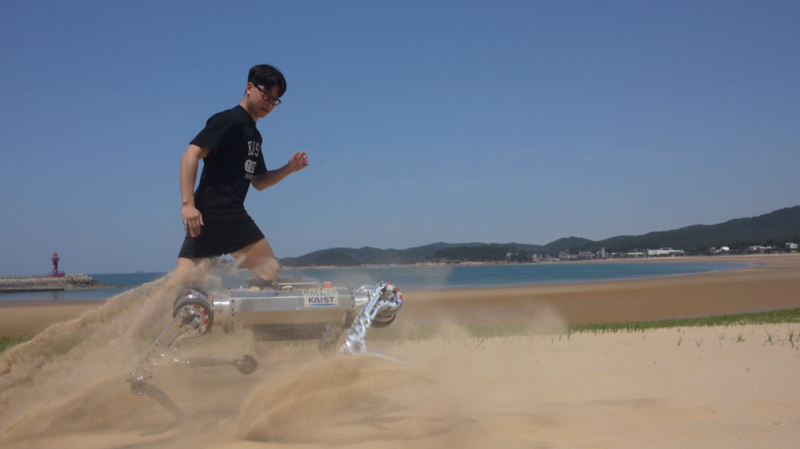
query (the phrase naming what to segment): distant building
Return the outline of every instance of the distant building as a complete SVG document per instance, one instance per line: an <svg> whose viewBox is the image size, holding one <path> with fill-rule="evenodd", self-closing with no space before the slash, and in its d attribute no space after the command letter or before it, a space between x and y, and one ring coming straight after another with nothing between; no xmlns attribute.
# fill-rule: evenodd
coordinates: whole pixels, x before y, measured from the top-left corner
<svg viewBox="0 0 800 449"><path fill-rule="evenodd" d="M786 248L792 251L796 251L798 248L798 244L794 243L786 243Z"/></svg>
<svg viewBox="0 0 800 449"><path fill-rule="evenodd" d="M635 252L631 252L625 253L625 257L635 257L633 258L643 257L645 253L636 251Z"/></svg>
<svg viewBox="0 0 800 449"><path fill-rule="evenodd" d="M593 253L590 251L581 251L583 252L579 252L578 256L577 256L579 260L589 260L593 259Z"/></svg>
<svg viewBox="0 0 800 449"><path fill-rule="evenodd" d="M601 249L598 254L600 258L605 259L607 257L606 253L605 248L601 248Z"/></svg>
<svg viewBox="0 0 800 449"><path fill-rule="evenodd" d="M564 251L559 251L558 256L559 259L562 260L569 260L569 251L567 250L562 250Z"/></svg>
<svg viewBox="0 0 800 449"><path fill-rule="evenodd" d="M647 255L651 257L660 256L670 256L683 255L685 251L681 250L675 250L671 248L667 247L653 250L647 249Z"/></svg>

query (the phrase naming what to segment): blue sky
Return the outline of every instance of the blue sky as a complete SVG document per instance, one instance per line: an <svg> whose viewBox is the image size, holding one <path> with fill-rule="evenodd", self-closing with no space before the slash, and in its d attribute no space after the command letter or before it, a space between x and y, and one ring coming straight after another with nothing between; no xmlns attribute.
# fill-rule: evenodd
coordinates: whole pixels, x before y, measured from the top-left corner
<svg viewBox="0 0 800 449"><path fill-rule="evenodd" d="M279 168L294 151L307 150L311 166L262 193L251 189L245 205L281 258L331 247L407 248L440 241L546 243L566 235L600 239L757 215L800 204L800 3L795 1L643 2L477 2L455 1L401 2L50 2L0 2L0 275L46 273L52 251L59 251L66 272L101 273L172 270L183 237L177 176L180 156L210 115L239 103L251 65L270 62L284 72L289 85L281 106L259 123L268 168Z"/></svg>

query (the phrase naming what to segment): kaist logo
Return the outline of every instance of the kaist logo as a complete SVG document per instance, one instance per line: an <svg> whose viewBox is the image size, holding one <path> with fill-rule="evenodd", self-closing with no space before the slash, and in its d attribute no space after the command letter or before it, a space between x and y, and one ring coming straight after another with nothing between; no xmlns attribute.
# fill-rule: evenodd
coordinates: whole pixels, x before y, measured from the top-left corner
<svg viewBox="0 0 800 449"><path fill-rule="evenodd" d="M339 305L338 298L338 290L332 289L328 290L325 289L321 290L303 290L304 302L304 307L326 307L337 306Z"/></svg>

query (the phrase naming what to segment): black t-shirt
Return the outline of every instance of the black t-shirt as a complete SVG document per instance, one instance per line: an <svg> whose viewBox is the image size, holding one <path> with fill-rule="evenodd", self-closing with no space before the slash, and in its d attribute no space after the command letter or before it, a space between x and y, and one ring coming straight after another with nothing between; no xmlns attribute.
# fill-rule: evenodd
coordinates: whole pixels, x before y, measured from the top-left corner
<svg viewBox="0 0 800 449"><path fill-rule="evenodd" d="M199 185L194 194L195 205L204 217L222 219L235 219L248 217L243 204L253 177L267 171L261 150L262 138L252 118L240 105L231 109L218 113L209 118L204 129L190 143L200 147L210 149L210 153L205 157Z"/></svg>

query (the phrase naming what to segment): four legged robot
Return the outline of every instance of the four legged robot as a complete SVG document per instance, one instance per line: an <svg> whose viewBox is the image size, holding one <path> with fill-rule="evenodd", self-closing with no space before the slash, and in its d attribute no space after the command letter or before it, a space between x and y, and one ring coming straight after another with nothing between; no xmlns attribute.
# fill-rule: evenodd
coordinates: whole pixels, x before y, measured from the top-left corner
<svg viewBox="0 0 800 449"><path fill-rule="evenodd" d="M224 365L235 366L243 374L251 374L257 369L257 361L247 354L240 359L198 359L182 360L178 355L178 342L187 337L199 337L208 333L214 328L229 333L239 329L251 329L256 340L263 341L300 340L319 339L319 349L325 355L332 353L344 333L344 342L338 347L341 353L356 355L370 355L401 363L409 364L367 346L366 335L370 327L385 327L391 324L402 305L402 294L394 284L382 282L374 286L363 286L355 290L293 278L279 280L276 287L271 282L256 279L248 281L249 289L234 289L212 296L197 287L186 287L177 294L174 305L173 318L147 351L141 361L134 366L126 379L133 394L150 396L178 418L183 419L185 414L167 395L151 383L154 372L159 365L174 363L191 367L219 366Z"/></svg>

